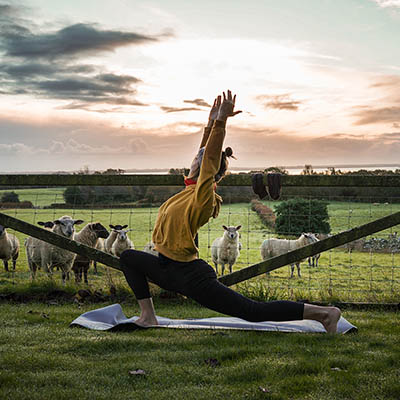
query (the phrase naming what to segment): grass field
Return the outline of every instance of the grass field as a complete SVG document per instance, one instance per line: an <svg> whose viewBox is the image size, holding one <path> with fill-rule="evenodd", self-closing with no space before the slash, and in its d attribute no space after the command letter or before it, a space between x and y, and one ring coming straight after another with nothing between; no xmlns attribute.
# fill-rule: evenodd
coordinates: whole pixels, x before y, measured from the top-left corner
<svg viewBox="0 0 400 400"><path fill-rule="evenodd" d="M386 311L344 311L344 317L359 328L359 333L346 335L304 334L291 334L268 332L214 331L198 330L153 330L117 333L92 331L68 327L70 322L83 312L110 304L44 304L40 303L18 304L0 303L1 324L0 337L0 398L5 400L96 399L169 399L195 400L210 399L345 399L363 400L368 399L396 400L400 398L400 314ZM216 316L213 312L187 302L155 299L158 315L174 318L198 318ZM126 316L138 315L137 305L122 304ZM143 369L146 375L138 376L130 375L129 371ZM213 367L206 363L206 359L217 359L219 365Z"/></svg>
<svg viewBox="0 0 400 400"><path fill-rule="evenodd" d="M400 254L389 254L356 252L350 253L343 249L335 249L322 254L317 268L310 268L306 262L302 262L302 277L290 278L290 267L286 266L272 272L269 277L263 276L258 277L240 286L246 291L263 293L266 298L276 297L291 299L362 301L387 302L399 302L400 284ZM127 224L134 230L129 234L137 249L142 249L149 240L157 213L158 208L92 209L47 209L42 207L55 202L63 202L61 187L50 189L25 189L15 190L19 195L21 200L29 200L38 208L26 209L3 210L3 212L31 223L42 221L53 220L63 215L68 215L82 219L86 222L100 221L108 228L108 224ZM241 232L242 252L234 269L240 269L261 261L260 246L263 240L275 235L262 225L258 217L250 208L249 204L224 204L219 217L202 228L199 234L200 257L210 261L210 247L213 240L223 233L222 225L242 225ZM400 204L351 203L342 201L329 203L328 208L332 233L337 233L368 222L400 210ZM26 236L17 232L22 248L15 274L0 271L0 291L10 290L10 285L14 287L22 282L29 282L30 276L23 245ZM111 284L125 284L120 273L103 267L98 276L91 274L89 278L90 285L95 288L107 287ZM396 228L375 234L384 238ZM264 202L272 208L279 202ZM49 279L44 276L39 276L39 281Z"/></svg>

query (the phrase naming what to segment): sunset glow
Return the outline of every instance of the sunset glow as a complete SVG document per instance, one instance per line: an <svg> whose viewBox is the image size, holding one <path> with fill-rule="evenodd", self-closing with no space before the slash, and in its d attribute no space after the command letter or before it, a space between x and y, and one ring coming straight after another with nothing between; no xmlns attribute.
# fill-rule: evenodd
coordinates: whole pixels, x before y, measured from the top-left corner
<svg viewBox="0 0 400 400"><path fill-rule="evenodd" d="M86 164L91 169L121 168L126 169L188 167L196 150L214 97L229 88L237 95L237 108L244 112L229 121L226 142L233 147L238 159L233 166L243 168L313 164L361 164L400 163L400 50L394 37L400 37L400 4L396 1L361 0L357 1L251 1L247 3L163 1L142 2L133 0L69 2L45 0L8 1L0 0L0 81L0 172L29 171L77 170Z"/></svg>

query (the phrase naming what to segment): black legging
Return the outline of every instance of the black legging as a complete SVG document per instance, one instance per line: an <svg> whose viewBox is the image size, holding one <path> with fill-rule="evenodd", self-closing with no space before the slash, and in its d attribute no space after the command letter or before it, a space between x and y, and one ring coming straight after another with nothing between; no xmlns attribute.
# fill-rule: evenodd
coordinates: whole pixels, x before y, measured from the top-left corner
<svg viewBox="0 0 400 400"><path fill-rule="evenodd" d="M213 268L203 260L199 259L189 262L177 262L162 255L158 257L138 250L126 250L121 254L120 261L126 279L138 300L150 298L149 287L147 277L163 289L180 293L194 300L200 304L210 309L221 313L253 322L268 321L280 321L299 320L303 319L304 304L290 301L282 301L260 302L249 299L220 283Z"/></svg>

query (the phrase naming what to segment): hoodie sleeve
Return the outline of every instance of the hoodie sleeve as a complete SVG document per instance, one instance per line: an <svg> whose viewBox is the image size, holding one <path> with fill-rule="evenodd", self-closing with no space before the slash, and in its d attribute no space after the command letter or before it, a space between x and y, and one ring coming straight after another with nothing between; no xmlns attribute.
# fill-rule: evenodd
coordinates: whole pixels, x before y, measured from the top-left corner
<svg viewBox="0 0 400 400"><path fill-rule="evenodd" d="M203 158L200 170L200 174L196 184L195 197L195 202L197 206L201 208L214 201L214 177L218 171L220 166L222 149L225 136L225 122L221 121L215 121L205 147Z"/></svg>

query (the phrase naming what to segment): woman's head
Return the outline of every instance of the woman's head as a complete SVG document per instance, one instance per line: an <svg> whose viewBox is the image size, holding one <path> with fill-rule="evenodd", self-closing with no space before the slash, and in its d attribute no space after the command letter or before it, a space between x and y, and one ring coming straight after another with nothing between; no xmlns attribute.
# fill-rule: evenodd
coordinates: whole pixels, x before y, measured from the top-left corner
<svg viewBox="0 0 400 400"><path fill-rule="evenodd" d="M227 171L229 164L228 157L236 158L233 155L233 151L231 147L227 147L222 153L221 156L220 166L218 171L214 178L215 182L219 182L225 175ZM204 153L204 147L199 150L199 151L193 161L187 179L196 180L200 173L200 169Z"/></svg>

